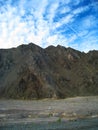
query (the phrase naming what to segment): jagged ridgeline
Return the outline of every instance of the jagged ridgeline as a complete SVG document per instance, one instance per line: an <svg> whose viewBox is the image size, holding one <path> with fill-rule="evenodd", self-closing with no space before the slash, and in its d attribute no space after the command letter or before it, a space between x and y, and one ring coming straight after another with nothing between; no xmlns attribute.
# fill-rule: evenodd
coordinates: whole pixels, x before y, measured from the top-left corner
<svg viewBox="0 0 98 130"><path fill-rule="evenodd" d="M27 45L22 45L16 48L8 49L0 49L0 98L5 98L24 99L28 99L55 98L62 98L78 96L98 95L98 51L91 51L87 53L80 52L71 48L66 48L62 46L58 45L57 47L51 46L48 47L44 49L32 43L31 43Z"/></svg>

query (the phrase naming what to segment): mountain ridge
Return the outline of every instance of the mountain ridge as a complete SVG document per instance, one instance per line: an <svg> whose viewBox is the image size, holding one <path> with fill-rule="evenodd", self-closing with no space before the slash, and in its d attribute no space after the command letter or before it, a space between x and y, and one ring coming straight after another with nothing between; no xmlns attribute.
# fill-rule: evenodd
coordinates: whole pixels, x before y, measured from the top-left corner
<svg viewBox="0 0 98 130"><path fill-rule="evenodd" d="M21 45L16 48L6 49L0 49L0 97L3 98L25 99L29 99L54 98L62 98L78 96L98 95L98 51L96 50L90 51L87 53L81 52L77 50L70 48L66 48L64 47L59 45L55 47L56 46L50 46L44 49L38 46L33 43L31 43L27 45Z"/></svg>

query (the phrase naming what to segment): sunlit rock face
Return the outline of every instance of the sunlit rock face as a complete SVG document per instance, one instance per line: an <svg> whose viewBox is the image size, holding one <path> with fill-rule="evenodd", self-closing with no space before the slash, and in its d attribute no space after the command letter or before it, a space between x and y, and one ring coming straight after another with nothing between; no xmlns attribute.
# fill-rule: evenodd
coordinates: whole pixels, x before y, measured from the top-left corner
<svg viewBox="0 0 98 130"><path fill-rule="evenodd" d="M66 48L62 46L58 45L57 47L51 46L48 47L44 49L32 43L31 43L27 45L22 45L16 48L8 49L1 49L0 52L0 97L3 98L25 99L32 99L53 98L62 98L78 96L94 95L98 95L98 51L91 51L87 53L83 53L78 51L71 48Z"/></svg>

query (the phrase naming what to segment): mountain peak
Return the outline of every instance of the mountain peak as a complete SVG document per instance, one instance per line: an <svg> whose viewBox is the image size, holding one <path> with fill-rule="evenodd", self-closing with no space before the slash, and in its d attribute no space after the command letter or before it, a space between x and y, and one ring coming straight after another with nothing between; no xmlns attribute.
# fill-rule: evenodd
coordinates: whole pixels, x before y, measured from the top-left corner
<svg viewBox="0 0 98 130"><path fill-rule="evenodd" d="M0 49L0 97L8 98L29 99L38 98L36 99L45 98L53 98L55 94L56 99L57 98L63 98L77 96L98 95L98 64L98 51L93 51L86 54L71 48L66 48L60 45L56 46L50 46L44 49L38 46L33 43L29 43L28 45L21 45L16 48L8 49L1 51Z"/></svg>

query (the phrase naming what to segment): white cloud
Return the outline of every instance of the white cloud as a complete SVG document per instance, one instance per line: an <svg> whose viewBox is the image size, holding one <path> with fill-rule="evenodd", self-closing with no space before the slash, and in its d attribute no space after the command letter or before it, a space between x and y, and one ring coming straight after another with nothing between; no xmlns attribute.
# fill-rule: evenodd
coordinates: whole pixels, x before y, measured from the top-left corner
<svg viewBox="0 0 98 130"><path fill-rule="evenodd" d="M66 38L62 35L52 35L54 36L49 36L46 41L47 45L48 46L52 44L55 46L59 44L64 46L68 47L68 39Z"/></svg>
<svg viewBox="0 0 98 130"><path fill-rule="evenodd" d="M78 37L86 37L89 33L89 31L87 30L80 30L78 35L80 36Z"/></svg>
<svg viewBox="0 0 98 130"><path fill-rule="evenodd" d="M58 38L57 35L52 35L54 36L49 36L46 41L49 46L51 43L55 43L55 40L56 42Z"/></svg>
<svg viewBox="0 0 98 130"><path fill-rule="evenodd" d="M73 20L73 15L71 14L69 14L67 15L61 19L57 22L55 24L53 27L55 28L59 28L61 26L65 24L67 24L73 21L74 19Z"/></svg>
<svg viewBox="0 0 98 130"><path fill-rule="evenodd" d="M89 43L89 39L84 41L83 40L83 44L82 42L81 44L80 48L81 46L81 51L88 52L90 50L96 50L98 48L98 44L96 44L96 40L91 40ZM97 42L98 42L98 41L97 40Z"/></svg>
<svg viewBox="0 0 98 130"><path fill-rule="evenodd" d="M22 1L22 0L17 4L20 6L11 6L8 2L8 5L6 5L6 10L4 5L4 7L2 7L3 13L4 14L0 13L1 24L0 25L1 31L2 29L0 36L0 48L9 48L15 46L17 46L24 43L25 44L31 42L32 42L38 45L42 46L43 43L46 43L45 47L46 46L50 44L63 44L66 40L66 38L58 33L59 32L55 32L56 26L53 29L53 18L54 18L56 14L56 10L58 9L59 5L59 1L57 2L53 2L48 10L49 11L47 15L48 19L49 20L45 20L43 16L43 15L48 4L49 4L47 0L43 0L42 3L38 3L38 0L35 2L33 8L32 7L33 1L31 2L27 2L27 0ZM32 8L30 13L27 17L25 8L29 9L27 8L31 7ZM67 16L65 20L61 23L65 22L67 23L70 18L70 16ZM50 35L52 30L54 34ZM23 15L25 18L24 20L22 17ZM38 7L40 8L37 8Z"/></svg>
<svg viewBox="0 0 98 130"><path fill-rule="evenodd" d="M83 28L87 29L95 26L98 21L97 19L96 21L96 18L92 15L88 16L83 20L82 28Z"/></svg>
<svg viewBox="0 0 98 130"><path fill-rule="evenodd" d="M25 18L25 20L21 18L23 17L20 16L24 15L25 9L24 11L25 5L23 4L27 4L25 2L21 5L22 0L21 2L20 0L19 6L20 4L21 6L19 8L17 7L12 7L12 6L8 4L7 6L6 4L6 10L4 5L4 7L2 7L3 13L0 13L0 24L1 22L0 26L1 30L2 30L0 34L0 48L8 48L19 45L25 43L31 42L31 41L36 43L40 45L42 41L42 36L43 38L46 32L46 30L44 30L45 24L44 26L45 22L44 19L43 21L42 15L44 11L46 4L44 4L43 9L40 8L38 11L33 12L36 17L33 17L33 15L30 15ZM34 20L36 20L36 23L35 22ZM45 2L45 0L43 1ZM36 26L34 25L36 24ZM22 13L19 13L20 12Z"/></svg>
<svg viewBox="0 0 98 130"><path fill-rule="evenodd" d="M11 1L14 1L12 0L7 0L7 4L3 3L5 4L0 8L0 48L6 48L15 47L21 44L27 44L30 42L32 42L43 47L47 47L48 45L53 44L55 45L60 44L66 46L70 45L71 47L72 45L75 47L80 47L78 44L74 43L75 40L80 38L80 39L84 37L85 39L82 43L81 41L81 48L85 50L85 48L83 48L83 42L87 43L86 42L86 37L88 40L91 35L91 33L87 30L96 23L96 21L93 16L84 19L84 23L83 25L81 21L81 25L76 28L70 25L75 21L75 16L80 14L81 12L85 11L90 7L86 6L79 8L75 9L74 8L72 13L71 9L72 9L69 3L71 4L71 0L61 0L63 1L58 0L52 1L54 0L41 0L43 1L35 0L37 1L32 0L28 1L29 0L21 0L17 1L17 4L11 5ZM88 46L89 49L91 44L92 42L95 48L96 45L96 38L92 37ZM62 33L64 30L66 32L66 28L71 31L71 35L70 33L67 37L67 33L63 34ZM59 15L64 13L66 15L61 18L57 19L54 17L58 16L59 18ZM60 31L58 31L58 28L62 27L65 25L67 27L65 28L64 28ZM78 0L76 0L76 5L80 4L79 3ZM61 7L60 8L61 3L65 5ZM55 22L54 23L54 19L57 21Z"/></svg>
<svg viewBox="0 0 98 130"><path fill-rule="evenodd" d="M60 12L61 14L70 12L71 10L72 9L68 6L66 6L60 10Z"/></svg>
<svg viewBox="0 0 98 130"><path fill-rule="evenodd" d="M67 16L62 19L61 18L62 24L64 24L62 23L66 24L73 21L73 15L72 14L68 14Z"/></svg>
<svg viewBox="0 0 98 130"><path fill-rule="evenodd" d="M53 3L49 9L48 16L47 14L48 20L50 23L53 22L53 18L55 17L56 11L57 10L59 6L59 2L55 2L57 3Z"/></svg>
<svg viewBox="0 0 98 130"><path fill-rule="evenodd" d="M78 5L80 2L80 0L74 0L73 4L76 5Z"/></svg>
<svg viewBox="0 0 98 130"><path fill-rule="evenodd" d="M78 47L80 51L88 52L90 50L98 49L98 36L97 35L96 36L94 35L95 31L92 31L92 32L86 32L85 30L83 33L85 34L81 34L81 35L84 35L80 37L79 41L78 41ZM80 34L79 34L80 35ZM86 35L85 35L86 34ZM83 38L82 38L83 37Z"/></svg>
<svg viewBox="0 0 98 130"><path fill-rule="evenodd" d="M98 1L97 0L93 1L95 0L90 0L91 4L91 7L95 8L93 9L97 11L98 11Z"/></svg>
<svg viewBox="0 0 98 130"><path fill-rule="evenodd" d="M70 0L61 0L63 1L59 1L64 4L68 4L72 1Z"/></svg>
<svg viewBox="0 0 98 130"><path fill-rule="evenodd" d="M83 6L85 7L80 7L74 10L73 13L74 15L78 15L78 14L83 12L89 9L89 6Z"/></svg>

